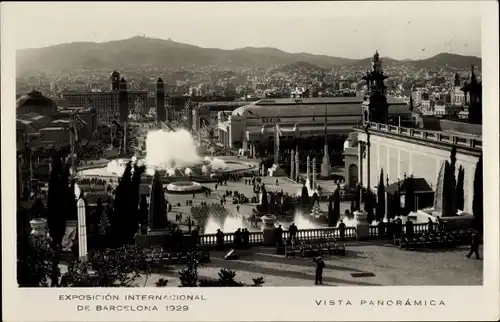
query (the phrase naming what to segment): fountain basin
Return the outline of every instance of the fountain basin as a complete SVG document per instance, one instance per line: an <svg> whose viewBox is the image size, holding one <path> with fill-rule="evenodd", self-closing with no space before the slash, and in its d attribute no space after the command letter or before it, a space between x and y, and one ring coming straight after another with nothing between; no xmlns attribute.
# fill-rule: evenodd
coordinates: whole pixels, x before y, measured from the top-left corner
<svg viewBox="0 0 500 322"><path fill-rule="evenodd" d="M183 193L188 193L199 192L203 190L204 190L204 188L200 183L192 181L176 181L178 182L173 182L167 185L166 189L168 193L172 193L176 194Z"/></svg>

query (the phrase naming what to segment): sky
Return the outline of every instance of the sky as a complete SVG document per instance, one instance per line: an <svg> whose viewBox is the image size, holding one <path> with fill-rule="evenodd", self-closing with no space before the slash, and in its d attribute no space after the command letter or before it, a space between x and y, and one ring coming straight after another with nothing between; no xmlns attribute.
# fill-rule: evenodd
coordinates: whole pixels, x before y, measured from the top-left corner
<svg viewBox="0 0 500 322"><path fill-rule="evenodd" d="M171 39L178 42L211 48L232 49L246 47L273 47L289 52L303 52L348 58L362 58L370 56L377 49L383 57L399 59L422 59L444 52L468 55L481 56L481 7L477 2L457 1L388 2L376 1L370 2L352 1L348 2L236 2L148 3L120 2L64 3L34 3L24 2L2 3L2 28L8 28L15 39L17 49L43 47L63 43L78 41L102 42L128 38L141 35L154 38Z"/></svg>

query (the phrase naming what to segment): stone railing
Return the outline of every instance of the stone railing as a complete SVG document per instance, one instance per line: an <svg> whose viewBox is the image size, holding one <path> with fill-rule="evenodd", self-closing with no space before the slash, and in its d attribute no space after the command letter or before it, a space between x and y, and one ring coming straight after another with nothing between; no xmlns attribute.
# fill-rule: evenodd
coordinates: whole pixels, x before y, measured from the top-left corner
<svg viewBox="0 0 500 322"><path fill-rule="evenodd" d="M424 233L428 231L428 224L426 223L418 223L413 225L414 233L418 234L420 233ZM370 237L381 237L379 231L379 227L375 225L371 225L369 228L369 233ZM406 234L406 228L403 224L402 228L402 232ZM387 229L387 225L386 224L385 229Z"/></svg>
<svg viewBox="0 0 500 322"><path fill-rule="evenodd" d="M336 239L340 239L340 232L338 228L321 228L317 229L303 229L297 231L296 238L305 241L314 241L325 240L332 237ZM200 237L200 244L203 246L215 246L217 242L216 234L202 234ZM263 232L251 232L249 236L250 245L261 245L263 242ZM356 229L353 227L346 227L345 232L345 239L356 239ZM229 244L233 243L234 237L234 233L224 233L224 244ZM283 238L285 239L290 238L289 231L283 231Z"/></svg>
<svg viewBox="0 0 500 322"><path fill-rule="evenodd" d="M473 138L469 136L463 136L457 133L449 134L445 132L430 131L419 129L401 127L397 126L378 123L369 123L368 126L369 129L401 135L420 139L428 141L431 141L443 143L453 144L457 146L471 149L482 149L482 138ZM363 125L358 128L363 128Z"/></svg>
<svg viewBox="0 0 500 322"><path fill-rule="evenodd" d="M324 228L312 229L300 229L297 231L296 238L303 241L311 241L309 242L324 240L331 238L340 239L340 229L335 227L328 228ZM202 246L215 246L217 243L217 239L215 234L202 234L200 237L200 242ZM249 238L251 245L262 245L263 241L263 232L251 232ZM352 240L356 239L356 227L345 227L345 234L344 238L347 240ZM426 233L428 229L428 223L419 223L414 225L414 233ZM371 238L375 238L379 237L379 228L372 224L369 228L369 235ZM234 233L224 233L224 244L232 244L234 239ZM288 239L290 236L288 231L283 231L283 239ZM405 226L403 225L402 233L406 232Z"/></svg>
<svg viewBox="0 0 500 322"><path fill-rule="evenodd" d="M200 244L203 246L215 246L217 243L217 239L216 234L204 234L200 235ZM251 245L257 245L262 244L263 240L263 236L262 232L251 232L249 236L249 240ZM234 233L225 233L224 236L224 244L229 244L233 243L234 237Z"/></svg>

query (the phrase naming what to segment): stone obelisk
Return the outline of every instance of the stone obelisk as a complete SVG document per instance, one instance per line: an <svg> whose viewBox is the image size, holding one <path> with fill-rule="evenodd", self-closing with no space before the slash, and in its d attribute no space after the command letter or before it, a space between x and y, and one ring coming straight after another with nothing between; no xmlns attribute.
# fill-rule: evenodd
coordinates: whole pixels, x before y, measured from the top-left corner
<svg viewBox="0 0 500 322"><path fill-rule="evenodd" d="M308 154L306 161L306 182L309 182L310 185L311 176L310 178L310 174L311 175L310 171L311 167L311 162L310 157Z"/></svg>
<svg viewBox="0 0 500 322"><path fill-rule="evenodd" d="M294 151L292 148L290 155L291 164L290 165L290 179L293 181L295 181L295 177L294 179L295 174L295 170L294 168L295 164L294 155L295 157Z"/></svg>
<svg viewBox="0 0 500 322"><path fill-rule="evenodd" d="M77 210L78 218L77 216L78 224L78 237L79 261L86 261L88 252L87 247L87 237L86 216L85 201L81 198L77 202Z"/></svg>
<svg viewBox="0 0 500 322"><path fill-rule="evenodd" d="M325 106L325 116L324 137L325 141L324 146L324 153L321 166L321 175L324 179L325 178L329 177L331 173L331 166L329 158L328 146L327 133L327 106Z"/></svg>
<svg viewBox="0 0 500 322"><path fill-rule="evenodd" d="M317 162L316 158L313 158L311 166L312 166L312 178L311 187L314 191L316 189L316 185L317 173L316 166Z"/></svg>
<svg viewBox="0 0 500 322"><path fill-rule="evenodd" d="M298 182L299 180L299 154L298 149L297 147L295 154L295 181Z"/></svg>

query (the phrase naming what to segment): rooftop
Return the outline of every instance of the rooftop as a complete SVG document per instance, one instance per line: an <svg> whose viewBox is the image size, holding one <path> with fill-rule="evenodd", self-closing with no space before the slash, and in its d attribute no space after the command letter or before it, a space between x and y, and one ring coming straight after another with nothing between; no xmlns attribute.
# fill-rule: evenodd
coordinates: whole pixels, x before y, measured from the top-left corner
<svg viewBox="0 0 500 322"><path fill-rule="evenodd" d="M253 112L255 117L295 117L315 115L317 117L324 117L326 107L328 116L348 116L356 115L361 117L361 104L364 102L363 97L320 97L316 98L296 98L274 99L265 99L243 106L236 108L232 113L233 117L242 115L251 116ZM386 97L389 104L389 115L411 115L407 103L393 97Z"/></svg>

